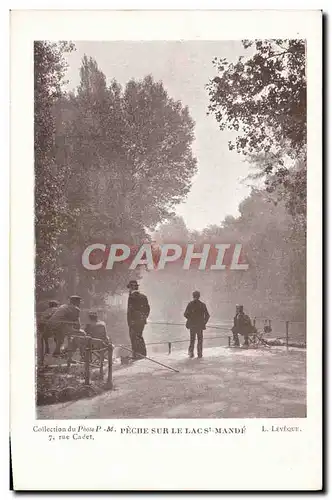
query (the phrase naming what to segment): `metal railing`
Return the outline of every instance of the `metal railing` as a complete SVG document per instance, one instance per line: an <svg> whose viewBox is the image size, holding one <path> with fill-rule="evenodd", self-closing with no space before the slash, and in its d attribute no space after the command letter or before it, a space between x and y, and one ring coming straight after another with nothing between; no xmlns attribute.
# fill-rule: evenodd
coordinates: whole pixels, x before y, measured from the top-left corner
<svg viewBox="0 0 332 500"><path fill-rule="evenodd" d="M253 326L256 326L258 321L261 320L270 328L270 332L263 332L265 337L274 332L272 326L274 322L281 322L284 326L284 335L278 334L276 340L285 340L285 346L287 350L294 344L300 344L299 342L295 342L294 336L290 335L290 324L300 324L305 325L305 322L301 321L278 320L261 317L253 317ZM207 329L215 329L224 331L226 335L216 336L204 336L204 340L223 339L228 340L228 346L230 346L232 336L229 334L232 324L230 320L230 326L216 325L207 324ZM172 348L172 344L188 342L188 338L183 339L179 339L156 342L146 343L146 345L161 345L166 344L168 347L168 353L171 354ZM185 327L185 323L157 322L148 322L149 325L181 326ZM301 343L302 344L306 345L306 341Z"/></svg>
<svg viewBox="0 0 332 500"><path fill-rule="evenodd" d="M68 341L68 346L71 346L73 339L78 339L81 341L81 345L77 346L75 350L76 351L78 347L84 352L84 361L77 360L73 360L74 351L69 347L67 354L67 368L69 372L71 364L83 364L85 368L84 370L84 374L85 385L90 385L91 372L90 367L95 367L99 368L99 379L103 381L104 375L104 359L105 353L107 353L108 365L108 369L106 386L111 389L113 384L112 382L113 362L113 346L111 342L106 342L102 339L97 338L86 335L79 335L69 332L64 334ZM42 335L37 335L37 352L40 369L44 367L45 350L44 349L44 339ZM93 363L92 354L99 355L99 364L97 365ZM92 348L94 343L98 343L103 346L101 349ZM72 322L62 322L67 323L73 324Z"/></svg>
<svg viewBox="0 0 332 500"><path fill-rule="evenodd" d="M90 367L95 367L99 368L99 377L102 381L104 377L104 363L105 353L107 352L108 367L106 388L112 389L113 385L113 354L114 348L123 348L126 350L131 350L129 345L123 345L115 346L109 341L87 335L82 335L76 334L71 331L63 334L68 340L67 367L69 371L71 364L83 364L85 368L84 371L84 381L85 385L90 385L91 373ZM209 336L205 336L204 341L219 339L228 339L228 346L231 346L231 336L229 333L231 326L215 325L208 325L207 329L215 329L224 331L225 335ZM46 337L42 334L37 334L37 350L39 362L39 366L43 368L45 355L44 344L44 338L48 338L52 336ZM184 339L167 340L156 342L147 342L146 346L161 345L167 345L169 356L172 351L172 344L187 343L189 338L182 338ZM75 352L79 346L84 352L84 361L73 360L73 352L70 347L72 340L76 338L81 341L81 345L76 347ZM292 345L289 333L289 327L291 323L305 324L304 322L287 320L281 322L285 324L285 336L282 337L278 336L278 339L285 339L285 346L287 350ZM185 327L185 323L157 322L150 322L147 324L154 325L181 326ZM99 355L99 364L93 364L92 355ZM77 323L69 321L60 321L56 323L62 323L68 325L77 325ZM93 348L94 343L100 343L102 347L98 349ZM55 322L49 321L38 322L41 324L55 324ZM170 368L145 356L140 356L161 365ZM272 320L262 318L270 327ZM253 318L253 325L256 325L258 318Z"/></svg>

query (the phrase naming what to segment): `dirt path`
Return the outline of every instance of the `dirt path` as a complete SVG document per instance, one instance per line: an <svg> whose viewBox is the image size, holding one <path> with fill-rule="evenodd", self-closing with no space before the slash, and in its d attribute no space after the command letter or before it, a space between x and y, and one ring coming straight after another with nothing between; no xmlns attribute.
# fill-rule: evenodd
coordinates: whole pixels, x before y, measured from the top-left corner
<svg viewBox="0 0 332 500"><path fill-rule="evenodd" d="M175 352L170 355L159 355L155 358L178 369L180 373L171 372L145 360L139 361L132 365L114 373L115 390L103 394L91 399L40 407L38 411L38 419L63 419L162 418L250 418L281 417L306 417L305 350L290 349L288 354L284 348L275 348L260 350L229 349L220 347L205 349L203 359L187 359L185 351Z"/></svg>

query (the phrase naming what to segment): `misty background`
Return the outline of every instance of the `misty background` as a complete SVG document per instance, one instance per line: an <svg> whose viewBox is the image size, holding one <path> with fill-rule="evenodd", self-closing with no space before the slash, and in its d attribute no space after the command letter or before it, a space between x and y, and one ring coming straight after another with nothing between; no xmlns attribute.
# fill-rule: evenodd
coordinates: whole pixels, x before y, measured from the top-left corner
<svg viewBox="0 0 332 500"><path fill-rule="evenodd" d="M147 341L154 341L186 336L184 329L153 326L153 322L183 323L183 312L193 290L198 289L211 314L211 324L230 325L237 302L241 303L252 317L273 318L276 325L284 319L305 321L306 190L305 141L301 133L307 110L299 107L303 97L294 91L305 84L301 45L286 41L268 41L260 45L238 41L206 42L174 42L75 42L71 44L35 42L36 288L37 304L55 298L65 301L70 294L79 293L84 298L83 309L98 308L109 326L121 342L126 334L125 315L127 301L126 284L132 277L140 279L141 291L147 295L151 306L151 323L146 330ZM93 242L138 244L153 240L160 243L242 243L245 257L249 264L249 271L182 271L181 263L168 265L163 272L145 271L131 272L121 263L112 270L85 271L80 261L84 249ZM238 141L241 132L249 142ZM274 138L272 148L265 144ZM250 155L244 151L249 143ZM265 106L256 105L260 98ZM303 65L295 66L295 58ZM288 52L287 60L281 54Z"/></svg>

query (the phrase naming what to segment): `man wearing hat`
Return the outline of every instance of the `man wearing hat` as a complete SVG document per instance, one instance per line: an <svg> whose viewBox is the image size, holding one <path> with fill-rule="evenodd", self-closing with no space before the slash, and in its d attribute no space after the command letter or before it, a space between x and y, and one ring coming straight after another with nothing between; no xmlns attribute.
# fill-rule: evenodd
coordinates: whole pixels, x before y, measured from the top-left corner
<svg viewBox="0 0 332 500"><path fill-rule="evenodd" d="M134 359L140 359L141 355L146 356L147 352L143 336L143 331L148 317L150 313L150 308L147 297L138 290L139 286L137 280L131 280L127 286L129 293L127 313L127 320L129 328L129 334L131 342Z"/></svg>
<svg viewBox="0 0 332 500"><path fill-rule="evenodd" d="M49 338L53 336L54 334L52 330L49 325L49 320L59 306L59 302L56 300L50 300L48 304L48 308L44 311L38 314L37 321L37 333L41 336L41 340L45 343L45 354L49 354L49 341L48 343Z"/></svg>
<svg viewBox="0 0 332 500"><path fill-rule="evenodd" d="M194 358L194 351L196 336L197 334L197 354L198 358L202 358L203 338L203 332L206 328L206 325L210 317L210 315L207 309L206 304L200 301L200 291L194 291L192 295L193 299L187 306L184 315L187 320L186 326L190 331L190 342L188 352L190 358Z"/></svg>
<svg viewBox="0 0 332 500"><path fill-rule="evenodd" d="M240 346L239 338L238 336L239 334L244 336L244 342L243 347L249 347L249 334L253 332L253 328L249 316L244 313L243 305L236 305L236 314L234 318L234 324L232 328L233 336L233 340L234 346Z"/></svg>
<svg viewBox="0 0 332 500"><path fill-rule="evenodd" d="M49 322L52 324L53 330L56 340L56 347L53 356L59 356L66 334L71 333L73 329L77 334L80 329L80 309L81 297L74 295L69 298L69 303L61 305L54 313L50 318Z"/></svg>

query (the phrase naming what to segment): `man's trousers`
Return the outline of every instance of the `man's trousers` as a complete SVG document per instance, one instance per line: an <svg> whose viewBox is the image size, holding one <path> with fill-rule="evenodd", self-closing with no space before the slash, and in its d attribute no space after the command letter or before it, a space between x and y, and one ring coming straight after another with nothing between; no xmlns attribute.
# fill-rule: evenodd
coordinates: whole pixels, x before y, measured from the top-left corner
<svg viewBox="0 0 332 500"><path fill-rule="evenodd" d="M194 351L196 336L197 334L197 353L198 357L202 357L203 339L203 330L198 328L191 328L190 331L190 342L188 352L189 356L193 357L194 355Z"/></svg>
<svg viewBox="0 0 332 500"><path fill-rule="evenodd" d="M140 359L141 357L140 355L146 356L147 352L145 342L143 336L143 332L145 323L137 323L129 325L129 334L134 358Z"/></svg>

